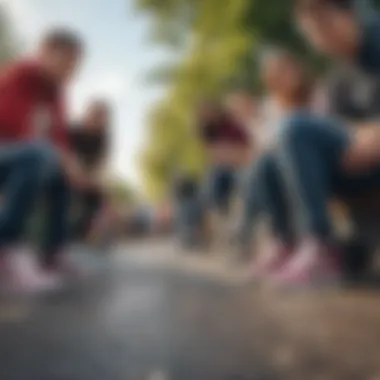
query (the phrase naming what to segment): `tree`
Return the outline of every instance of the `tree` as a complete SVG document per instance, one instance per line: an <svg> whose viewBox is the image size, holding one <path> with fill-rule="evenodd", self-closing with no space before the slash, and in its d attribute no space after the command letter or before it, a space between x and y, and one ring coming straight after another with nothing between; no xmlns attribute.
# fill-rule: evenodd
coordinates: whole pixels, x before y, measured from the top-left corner
<svg viewBox="0 0 380 380"><path fill-rule="evenodd" d="M152 16L152 33L154 41L181 52L183 59L178 63L157 68L151 76L168 84L169 88L166 98L156 106L149 123L149 137L143 154L142 165L149 193L155 198L161 197L173 171L173 166L181 167L185 171L189 171L191 166L198 166L197 171L201 174L203 166L199 146L195 143L194 122L193 118L196 106L201 99L212 96L220 96L232 87L243 86L248 89L259 89L257 70L260 51L265 44L280 45L291 49L317 68L321 66L321 60L307 48L295 27L293 19L293 0L136 0L137 8Z"/></svg>
<svg viewBox="0 0 380 380"><path fill-rule="evenodd" d="M132 187L126 182L121 180L113 180L109 185L109 193L113 202L117 205L121 207L128 206L136 201L136 194Z"/></svg>

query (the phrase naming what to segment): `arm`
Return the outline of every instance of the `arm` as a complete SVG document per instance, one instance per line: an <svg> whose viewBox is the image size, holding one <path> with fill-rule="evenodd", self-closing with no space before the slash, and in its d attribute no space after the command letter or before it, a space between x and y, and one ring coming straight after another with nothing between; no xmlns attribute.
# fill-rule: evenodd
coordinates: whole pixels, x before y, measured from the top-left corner
<svg viewBox="0 0 380 380"><path fill-rule="evenodd" d="M98 188L102 188L104 187L108 165L109 151L109 141L108 136L107 129L104 129L99 136L99 144L97 149L99 149L98 153L98 157L97 161L92 169L90 174L91 178L91 182Z"/></svg>
<svg viewBox="0 0 380 380"><path fill-rule="evenodd" d="M70 133L66 118L65 100L63 98L59 98L55 105L55 118L51 137L60 154L62 167L68 179L73 187L82 188L86 188L90 186L90 175L86 169L82 164L75 153L73 152L72 145L72 140L70 137Z"/></svg>

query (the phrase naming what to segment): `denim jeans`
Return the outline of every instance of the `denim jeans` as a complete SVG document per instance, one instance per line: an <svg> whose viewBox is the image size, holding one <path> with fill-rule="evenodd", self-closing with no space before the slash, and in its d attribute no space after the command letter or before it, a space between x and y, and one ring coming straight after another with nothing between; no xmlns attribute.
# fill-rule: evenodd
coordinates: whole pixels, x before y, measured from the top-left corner
<svg viewBox="0 0 380 380"><path fill-rule="evenodd" d="M0 183L2 194L2 206L0 212L0 246L12 244L18 242L22 239L28 220L31 215L34 206L41 192L44 177L58 159L54 150L49 144L41 142L16 142L18 143L0 144Z"/></svg>
<svg viewBox="0 0 380 380"><path fill-rule="evenodd" d="M199 243L198 238L198 231L200 230L202 221L202 206L198 194L194 194L193 196L189 196L181 198L176 200L175 214L176 224L176 230L181 244L185 247L191 247Z"/></svg>
<svg viewBox="0 0 380 380"><path fill-rule="evenodd" d="M75 207L79 208L79 212L72 226L70 235L75 239L85 239L87 235L90 231L92 223L95 218L100 211L103 205L103 196L100 190L94 189L90 189L86 190L74 190L72 193L72 201Z"/></svg>
<svg viewBox="0 0 380 380"><path fill-rule="evenodd" d="M240 243L245 247L249 247L253 236L255 227L263 214L269 216L273 233L277 237L285 241L291 241L293 238L292 224L289 217L288 202L286 195L286 191L281 173L281 168L276 154L272 152L265 154L256 161L254 163L250 169L245 186L245 191L243 197L243 207L242 224L240 228Z"/></svg>
<svg viewBox="0 0 380 380"><path fill-rule="evenodd" d="M350 144L350 136L348 130L337 121L330 118L320 118L305 111L301 111L292 116L287 122L280 142L279 157L279 162L282 166L282 174L287 185L287 189L292 198L292 204L298 230L300 235L310 234L323 239L331 239L331 223L327 205L330 196L362 195L369 191L380 189L380 167L360 173L350 174L342 168L340 163L343 155Z"/></svg>
<svg viewBox="0 0 380 380"><path fill-rule="evenodd" d="M206 184L205 207L208 209L213 209L221 213L226 214L229 212L232 196L237 187L238 176L235 168L225 165L215 165L209 172L206 180Z"/></svg>

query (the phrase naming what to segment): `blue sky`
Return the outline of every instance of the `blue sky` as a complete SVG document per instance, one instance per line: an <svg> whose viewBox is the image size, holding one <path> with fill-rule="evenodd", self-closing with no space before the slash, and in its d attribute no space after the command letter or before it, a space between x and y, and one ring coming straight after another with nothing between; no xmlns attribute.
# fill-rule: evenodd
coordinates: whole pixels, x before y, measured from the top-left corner
<svg viewBox="0 0 380 380"><path fill-rule="evenodd" d="M0 4L6 4L19 34L27 50L32 49L42 32L53 25L69 26L80 32L87 42L88 53L83 67L70 92L70 112L73 117L77 115L92 95L103 95L110 98L115 107L114 124L112 130L112 153L110 165L112 172L117 175L131 180L138 186L139 178L136 156L145 138L145 119L150 106L161 94L162 90L155 88L144 83L144 76L153 65L168 57L164 50L148 43L149 20L134 9L132 0L0 0Z"/></svg>

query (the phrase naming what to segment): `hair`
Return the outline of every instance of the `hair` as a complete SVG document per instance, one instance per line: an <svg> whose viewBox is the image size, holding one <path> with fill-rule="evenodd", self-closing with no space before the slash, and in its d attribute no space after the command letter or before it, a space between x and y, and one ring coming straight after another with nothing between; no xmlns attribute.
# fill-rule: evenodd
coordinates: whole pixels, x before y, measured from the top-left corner
<svg viewBox="0 0 380 380"><path fill-rule="evenodd" d="M44 34L41 41L41 45L46 48L51 49L64 49L72 51L76 51L79 52L83 50L84 44L82 40L78 35L78 34L71 30L64 28L54 28Z"/></svg>
<svg viewBox="0 0 380 380"><path fill-rule="evenodd" d="M282 59L292 61L299 61L299 60L293 52L282 47L276 46L267 46L263 48L262 47L259 57L260 68L266 67L265 66L268 61L268 60L275 59Z"/></svg>
<svg viewBox="0 0 380 380"><path fill-rule="evenodd" d="M293 94L295 101L302 103L306 101L311 97L315 83L315 79L306 63L302 60L299 56L292 52L283 48L275 48L268 49L262 57L262 67L268 59L277 59L286 61L295 66L298 70L300 78L300 85L295 94Z"/></svg>
<svg viewBox="0 0 380 380"><path fill-rule="evenodd" d="M256 94L249 88L246 86L236 86L231 88L230 88L228 92L225 93L226 96L238 94L239 95L241 95L254 98Z"/></svg>
<svg viewBox="0 0 380 380"><path fill-rule="evenodd" d="M316 11L324 8L328 8L337 10L346 11L355 11L355 0L297 0L296 5L296 10L299 12L305 12Z"/></svg>
<svg viewBox="0 0 380 380"><path fill-rule="evenodd" d="M107 112L111 110L111 106L109 102L105 99L100 98L91 99L87 106L88 109L99 108L106 110Z"/></svg>

